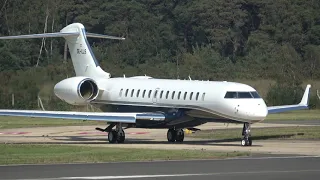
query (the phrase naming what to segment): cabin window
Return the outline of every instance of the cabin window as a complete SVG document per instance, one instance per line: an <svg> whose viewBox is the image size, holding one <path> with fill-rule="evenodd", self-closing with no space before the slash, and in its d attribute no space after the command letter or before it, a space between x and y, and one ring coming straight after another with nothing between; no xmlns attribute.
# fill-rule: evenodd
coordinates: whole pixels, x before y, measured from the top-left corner
<svg viewBox="0 0 320 180"><path fill-rule="evenodd" d="M184 95L184 100L186 100L187 94L187 92L185 92Z"/></svg>
<svg viewBox="0 0 320 180"><path fill-rule="evenodd" d="M205 93L203 93L202 96L202 101L204 101L205 95Z"/></svg>
<svg viewBox="0 0 320 180"><path fill-rule="evenodd" d="M140 92L140 88L137 92L136 96L139 97Z"/></svg>
<svg viewBox="0 0 320 180"><path fill-rule="evenodd" d="M197 92L196 97L197 102L199 98L199 92Z"/></svg>
<svg viewBox="0 0 320 180"><path fill-rule="evenodd" d="M158 90L156 90L155 89L154 98L158 98L157 97Z"/></svg>
<svg viewBox="0 0 320 180"><path fill-rule="evenodd" d="M125 97L127 97L129 89L126 89Z"/></svg>
<svg viewBox="0 0 320 180"><path fill-rule="evenodd" d="M172 99L174 99L175 91L173 91L172 94Z"/></svg>
<svg viewBox="0 0 320 180"><path fill-rule="evenodd" d="M119 93L120 98L121 97L123 92L123 89L121 89Z"/></svg>
<svg viewBox="0 0 320 180"><path fill-rule="evenodd" d="M190 95L190 100L192 100L193 92L191 92Z"/></svg>
<svg viewBox="0 0 320 180"><path fill-rule="evenodd" d="M132 89L131 93L131 97L133 97L134 91L134 89Z"/></svg>
<svg viewBox="0 0 320 180"><path fill-rule="evenodd" d="M169 91L167 91L166 95L166 99L168 99L169 93Z"/></svg>
<svg viewBox="0 0 320 180"><path fill-rule="evenodd" d="M162 90L160 94L160 99L162 99L163 93L165 91Z"/></svg>
<svg viewBox="0 0 320 180"><path fill-rule="evenodd" d="M178 94L178 98L180 101L181 92L180 90Z"/></svg>
<svg viewBox="0 0 320 180"><path fill-rule="evenodd" d="M151 97L152 90L149 90L148 98L152 98Z"/></svg>
<svg viewBox="0 0 320 180"><path fill-rule="evenodd" d="M143 93L142 97L144 98L145 96L146 90L144 90Z"/></svg>

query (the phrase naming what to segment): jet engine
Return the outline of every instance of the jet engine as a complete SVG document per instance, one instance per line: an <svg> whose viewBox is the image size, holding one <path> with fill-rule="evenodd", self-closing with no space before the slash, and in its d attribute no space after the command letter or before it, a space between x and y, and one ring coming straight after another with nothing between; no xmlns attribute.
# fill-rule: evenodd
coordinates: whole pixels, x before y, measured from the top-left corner
<svg viewBox="0 0 320 180"><path fill-rule="evenodd" d="M54 90L55 95L62 100L63 100L68 103L74 105L84 105L95 99L96 99L99 93L99 89L97 84L93 79L86 77L77 76L77 77L68 78L61 81L55 85Z"/></svg>

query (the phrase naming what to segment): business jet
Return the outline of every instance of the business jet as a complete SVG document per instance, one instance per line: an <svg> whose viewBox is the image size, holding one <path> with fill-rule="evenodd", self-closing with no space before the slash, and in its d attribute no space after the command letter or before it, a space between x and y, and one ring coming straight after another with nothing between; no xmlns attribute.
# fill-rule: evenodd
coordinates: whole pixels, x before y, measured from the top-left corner
<svg viewBox="0 0 320 180"><path fill-rule="evenodd" d="M107 123L106 128L96 128L96 130L107 132L109 143L123 143L125 140L125 134L124 129L129 128L167 128L167 140L170 142L183 142L184 138L184 129L197 130L196 126L209 122L235 123L239 123L243 124L241 146L252 146L252 140L250 130L251 124L260 122L264 120L268 114L308 108L309 91L311 86L307 85L300 104L267 107L265 103L256 90L248 85L234 82L220 81L211 81L168 79L159 79L148 76L118 77L111 77L110 73L103 71L97 61L88 42L87 38L102 38L118 40L123 40L126 38L90 33L86 32L85 27L80 23L73 23L63 28L60 32L54 33L35 34L25 35L0 37L0 39L13 39L59 37L63 37L67 42L76 76L62 80L55 85L54 90L55 95L63 101L72 105L85 105L90 104L103 110L106 105L111 105L114 112L84 112L62 111L18 110L0 109L0 115L5 116L20 116L29 117L52 118L75 119L82 120L103 121Z"/></svg>

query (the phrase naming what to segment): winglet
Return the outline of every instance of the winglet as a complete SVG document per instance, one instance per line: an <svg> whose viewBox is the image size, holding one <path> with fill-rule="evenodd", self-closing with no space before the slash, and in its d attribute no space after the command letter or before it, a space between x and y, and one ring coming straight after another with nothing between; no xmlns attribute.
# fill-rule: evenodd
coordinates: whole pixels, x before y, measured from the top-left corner
<svg viewBox="0 0 320 180"><path fill-rule="evenodd" d="M303 96L300 103L299 104L301 105L308 106L309 102L309 97L311 85L309 83L306 88Z"/></svg>

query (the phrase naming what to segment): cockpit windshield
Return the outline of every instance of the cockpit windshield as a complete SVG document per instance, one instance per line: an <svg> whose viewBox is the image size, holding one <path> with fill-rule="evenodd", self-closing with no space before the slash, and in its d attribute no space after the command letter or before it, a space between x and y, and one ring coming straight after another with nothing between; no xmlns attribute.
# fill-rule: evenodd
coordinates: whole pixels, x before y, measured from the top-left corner
<svg viewBox="0 0 320 180"><path fill-rule="evenodd" d="M259 94L255 91L249 92L235 92L230 91L226 92L224 99L225 98L234 98L238 99L251 98L261 98Z"/></svg>
<svg viewBox="0 0 320 180"><path fill-rule="evenodd" d="M251 92L250 92L253 97L256 98L261 98L259 94L255 91Z"/></svg>

